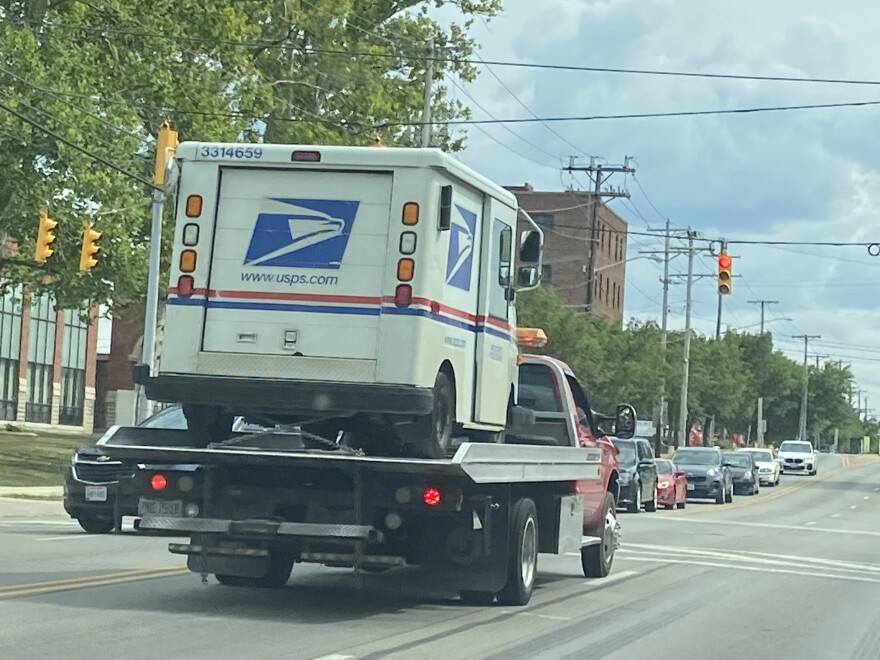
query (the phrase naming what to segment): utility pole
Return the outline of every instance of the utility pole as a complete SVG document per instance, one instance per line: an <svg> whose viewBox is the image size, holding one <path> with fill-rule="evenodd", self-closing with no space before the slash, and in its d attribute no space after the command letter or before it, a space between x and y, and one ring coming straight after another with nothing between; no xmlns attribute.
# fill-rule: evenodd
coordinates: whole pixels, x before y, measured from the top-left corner
<svg viewBox="0 0 880 660"><path fill-rule="evenodd" d="M763 448L764 446L765 423L763 413L763 397L759 397L757 404L757 446Z"/></svg>
<svg viewBox="0 0 880 660"><path fill-rule="evenodd" d="M611 198L630 197L630 193L624 189L602 191L602 186L615 173L634 173L635 169L629 166L630 158L626 157L623 165L604 165L596 163L596 157L591 157L589 166L577 167L571 162L564 170L570 173L577 172L587 173L593 184L589 234L589 250L587 271L588 276L585 312L590 313L593 309L595 288L597 246L599 242L599 207L604 197Z"/></svg>
<svg viewBox="0 0 880 660"><path fill-rule="evenodd" d="M716 324L715 339L720 340L721 325L722 313L722 304L723 296L719 293L717 297L718 300L717 305L717 311Z"/></svg>
<svg viewBox="0 0 880 660"><path fill-rule="evenodd" d="M427 46L426 64L424 86L423 106L421 118L421 132L420 147L427 148L431 146L432 131L431 120L431 111L433 91L434 41L432 37Z"/></svg>
<svg viewBox="0 0 880 660"><path fill-rule="evenodd" d="M157 136L152 199L152 216L146 305L144 327L142 342L142 364L146 365L150 376L155 365L156 337L158 314L162 220L166 193L164 189L166 168L178 143L177 132L171 129L169 122L165 120L159 130ZM143 385L139 385L137 399L136 421L141 422L150 415L150 405Z"/></svg>
<svg viewBox="0 0 880 660"><path fill-rule="evenodd" d="M760 332L762 336L764 333L765 309L766 305L774 304L778 304L780 301L772 300L750 300L749 303L752 304L759 304L761 308L761 315Z"/></svg>
<svg viewBox="0 0 880 660"><path fill-rule="evenodd" d="M810 339L821 339L820 335L807 335L806 334L792 336L793 339L804 339L804 371L802 397L800 414L798 436L798 440L806 440L807 409L808 393L808 344Z"/></svg>
<svg viewBox="0 0 880 660"><path fill-rule="evenodd" d="M668 298L670 281L669 276L670 248L670 220L667 218L665 226L663 260L663 277L662 282L663 286L662 295L661 326L661 348L664 352L667 347ZM665 388L664 390L664 399L665 397Z"/></svg>
<svg viewBox="0 0 880 660"><path fill-rule="evenodd" d="M687 426L689 375L689 363L691 328L692 289L693 279L693 263L695 254L694 243L695 233L688 228L688 265L686 285L686 303L683 360L683 375L681 387L681 397L679 413L679 421L681 446L676 440L676 447L687 445Z"/></svg>

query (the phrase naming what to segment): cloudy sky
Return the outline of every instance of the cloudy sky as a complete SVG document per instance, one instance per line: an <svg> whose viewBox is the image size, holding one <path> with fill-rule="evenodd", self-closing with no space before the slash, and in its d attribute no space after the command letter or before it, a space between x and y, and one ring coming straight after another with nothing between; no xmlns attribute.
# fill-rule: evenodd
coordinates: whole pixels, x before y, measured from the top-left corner
<svg viewBox="0 0 880 660"><path fill-rule="evenodd" d="M614 164L635 156L636 180L620 176L611 182L629 188L632 199L611 202L634 232L659 227L667 216L679 228L691 227L707 238L797 241L880 241L880 106L721 116L523 124L471 127L464 161L501 184L531 183L538 190L558 190L570 181L559 169L569 156L599 156ZM863 0L836 3L802 0L714 2L679 0L506 0L504 14L489 23L477 21L473 29L485 60L771 76L878 80L880 5ZM779 300L766 313L777 347L802 360L803 342L790 337L805 333L822 337L810 345L810 352L849 363L872 408L880 401L880 295L880 257L869 257L864 247L735 245L733 294L725 298L724 325L756 331L760 310L748 300ZM880 86L742 81L542 70L484 66L476 83L451 91L473 108L474 119L526 117L574 116L686 111L880 100ZM626 316L660 318L660 266L642 258L627 265ZM699 332L713 333L716 305L714 277L695 282L693 324ZM672 287L670 328L684 328L684 286ZM628 259L644 249L662 249L662 238L632 235ZM715 272L711 255L696 260L696 272ZM673 272L685 272L686 260L681 256L673 262Z"/></svg>

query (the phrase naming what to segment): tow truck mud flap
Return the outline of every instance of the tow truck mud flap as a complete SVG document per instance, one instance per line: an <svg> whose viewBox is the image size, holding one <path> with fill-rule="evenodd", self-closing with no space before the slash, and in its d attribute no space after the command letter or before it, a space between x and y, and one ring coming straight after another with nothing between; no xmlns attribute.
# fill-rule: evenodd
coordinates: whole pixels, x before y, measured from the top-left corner
<svg viewBox="0 0 880 660"><path fill-rule="evenodd" d="M507 582L508 547L510 530L509 518L510 512L509 499L506 495L472 498L462 513L453 517L434 520L424 536L422 562L430 571L434 580L438 583L455 590L463 589L495 593L501 590Z"/></svg>

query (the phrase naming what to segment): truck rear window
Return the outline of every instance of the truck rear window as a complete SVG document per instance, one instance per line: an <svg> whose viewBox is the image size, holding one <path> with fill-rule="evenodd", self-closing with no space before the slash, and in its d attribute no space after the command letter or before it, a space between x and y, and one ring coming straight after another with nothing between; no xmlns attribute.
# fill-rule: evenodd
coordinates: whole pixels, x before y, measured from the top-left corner
<svg viewBox="0 0 880 660"><path fill-rule="evenodd" d="M538 412L563 412L562 403L556 384L550 369L543 365L533 364L521 364L519 368L519 405Z"/></svg>

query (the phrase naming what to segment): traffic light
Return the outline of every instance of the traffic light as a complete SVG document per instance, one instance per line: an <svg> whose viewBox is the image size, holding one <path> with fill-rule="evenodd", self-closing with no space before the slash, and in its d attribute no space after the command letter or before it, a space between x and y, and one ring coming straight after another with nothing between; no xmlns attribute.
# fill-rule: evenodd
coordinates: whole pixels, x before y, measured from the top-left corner
<svg viewBox="0 0 880 660"><path fill-rule="evenodd" d="M45 263L48 257L52 255L54 251L50 245L56 240L54 230L59 223L49 218L46 210L42 209L39 212L39 217L38 234L35 247L34 260L39 263Z"/></svg>
<svg viewBox="0 0 880 660"><path fill-rule="evenodd" d="M726 248L722 248L721 253L718 258L717 290L719 295L726 295L731 293L732 285L732 276L731 272L732 266L732 258L727 253Z"/></svg>
<svg viewBox="0 0 880 660"><path fill-rule="evenodd" d="M178 135L177 131L172 130L168 121L166 120L159 129L156 140L156 154L154 170L154 185L159 186L164 185L166 169L169 161L172 157L178 145Z"/></svg>
<svg viewBox="0 0 880 660"><path fill-rule="evenodd" d="M83 229L81 253L79 267L79 271L87 271L92 269L97 263L96 255L101 249L97 242L101 238L102 233L95 230L90 222L83 220Z"/></svg>

